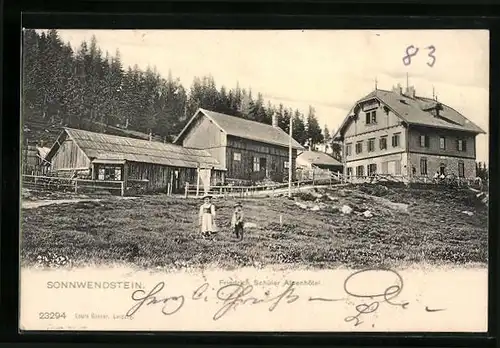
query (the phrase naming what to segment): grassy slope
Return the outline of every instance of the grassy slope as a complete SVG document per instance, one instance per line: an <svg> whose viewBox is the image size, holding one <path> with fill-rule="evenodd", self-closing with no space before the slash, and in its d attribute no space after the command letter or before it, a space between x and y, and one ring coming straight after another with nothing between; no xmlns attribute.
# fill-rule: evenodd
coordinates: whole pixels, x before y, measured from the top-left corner
<svg viewBox="0 0 500 348"><path fill-rule="evenodd" d="M214 241L201 239L196 226L199 201L171 198L161 195L128 200L109 199L105 201L47 206L22 211L22 251L23 263L32 264L41 253L49 251L66 256L76 265L91 261L97 263L129 262L146 267L175 267L215 264L221 267L231 267L287 263L298 263L316 267L400 266L404 264L417 263L441 264L449 262L460 263L487 263L487 207L479 203L472 193L443 190L389 188L369 185L326 192L334 199L326 199L326 208L319 211L304 210L287 198L242 200L247 221L256 223L258 228L248 229L243 242L236 242L230 237L229 226L234 200L216 200L218 225L222 229ZM375 216L367 218L359 214L342 215L337 209L346 203L360 212L369 209ZM390 205L390 201L409 204L408 213ZM474 212L472 216L462 214L463 209ZM280 214L283 219L283 225L278 224Z"/></svg>

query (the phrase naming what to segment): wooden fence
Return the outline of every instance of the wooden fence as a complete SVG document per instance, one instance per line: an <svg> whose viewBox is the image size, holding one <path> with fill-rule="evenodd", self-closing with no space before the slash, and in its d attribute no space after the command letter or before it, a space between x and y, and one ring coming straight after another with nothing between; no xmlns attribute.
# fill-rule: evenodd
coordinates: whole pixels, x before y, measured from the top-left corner
<svg viewBox="0 0 500 348"><path fill-rule="evenodd" d="M341 171L333 172L327 169L323 169L314 167L315 168L297 168L297 179L300 181L304 181L311 180L313 181L328 180L333 177L337 177L343 173Z"/></svg>
<svg viewBox="0 0 500 348"><path fill-rule="evenodd" d="M447 185L461 187L471 187L483 191L488 189L486 181L485 183L479 178L461 178L453 176L449 176L443 179L437 179L426 176L411 176L384 174L375 174L368 176L346 176L342 174L338 176L342 182L355 184L366 183L393 183L416 184L443 185Z"/></svg>
<svg viewBox="0 0 500 348"><path fill-rule="evenodd" d="M218 196L254 197L266 195L273 196L277 194L286 194L288 191L289 183L270 183L268 184L247 186L235 185L226 185L210 186L207 193L211 195ZM341 174L333 173L327 178L308 180L298 180L292 182L292 192L299 192L303 187L328 186L335 185L342 182L342 178ZM198 189L196 185L190 185L186 183L184 197L201 197L206 193L204 187L200 186Z"/></svg>
<svg viewBox="0 0 500 348"><path fill-rule="evenodd" d="M81 193L86 193L100 191L107 191L111 194L125 196L125 188L124 181L110 181L98 180L78 179L62 177L27 175L22 175L22 187L24 188L42 191L50 191L71 192L76 194Z"/></svg>

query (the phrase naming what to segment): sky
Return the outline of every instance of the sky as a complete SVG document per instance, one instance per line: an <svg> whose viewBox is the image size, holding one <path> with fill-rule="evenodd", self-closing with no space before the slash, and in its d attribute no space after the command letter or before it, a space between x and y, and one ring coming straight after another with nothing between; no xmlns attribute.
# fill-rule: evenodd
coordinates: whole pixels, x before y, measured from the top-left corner
<svg viewBox="0 0 500 348"><path fill-rule="evenodd" d="M454 108L488 133L477 137L477 160L488 163L489 105L489 31L482 30L272 30L59 30L60 36L75 49L85 40L89 41L94 34L99 47L112 55L119 49L124 67L137 64L139 68L155 67L162 76L167 77L169 70L189 89L195 76L212 75L219 89L222 84L231 89L238 81L242 88L251 88L254 95L261 91L265 100L299 109L306 115L310 104L314 107L321 127L326 124L330 130L337 129L355 102L376 88L390 90L397 84L414 86L418 96L432 97L433 91L441 102ZM419 48L417 54L412 57L410 64L404 65L403 60L409 45Z"/></svg>

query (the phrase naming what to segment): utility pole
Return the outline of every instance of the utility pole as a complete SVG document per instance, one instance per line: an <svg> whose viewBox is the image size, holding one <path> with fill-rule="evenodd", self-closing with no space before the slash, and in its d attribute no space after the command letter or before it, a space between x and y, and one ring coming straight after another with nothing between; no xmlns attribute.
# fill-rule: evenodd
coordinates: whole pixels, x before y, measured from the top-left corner
<svg viewBox="0 0 500 348"><path fill-rule="evenodd" d="M292 123L293 117L294 116L290 115L289 135L289 174L288 193L288 197L292 197Z"/></svg>

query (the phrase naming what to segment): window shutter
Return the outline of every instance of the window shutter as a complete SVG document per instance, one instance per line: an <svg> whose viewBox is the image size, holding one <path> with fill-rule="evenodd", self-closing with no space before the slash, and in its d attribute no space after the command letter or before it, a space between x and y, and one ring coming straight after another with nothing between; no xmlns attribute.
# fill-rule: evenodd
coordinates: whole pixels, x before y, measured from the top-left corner
<svg viewBox="0 0 500 348"><path fill-rule="evenodd" d="M464 152L467 151L466 146L466 142L464 139L462 142L462 149Z"/></svg>
<svg viewBox="0 0 500 348"><path fill-rule="evenodd" d="M460 141L458 139L456 142L456 147L457 151L460 151L460 146L459 145Z"/></svg>
<svg viewBox="0 0 500 348"><path fill-rule="evenodd" d="M429 147L429 138L426 134L425 139L425 147Z"/></svg>

